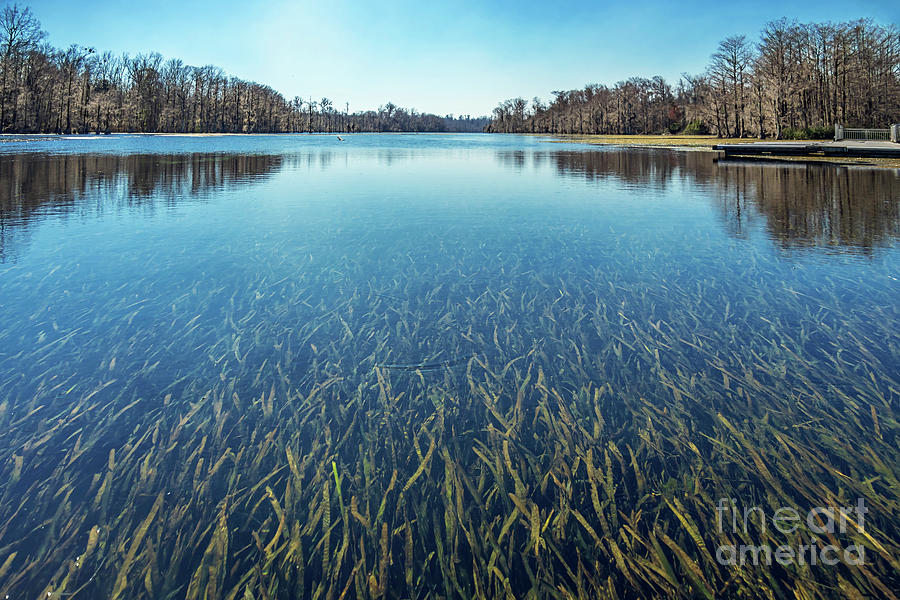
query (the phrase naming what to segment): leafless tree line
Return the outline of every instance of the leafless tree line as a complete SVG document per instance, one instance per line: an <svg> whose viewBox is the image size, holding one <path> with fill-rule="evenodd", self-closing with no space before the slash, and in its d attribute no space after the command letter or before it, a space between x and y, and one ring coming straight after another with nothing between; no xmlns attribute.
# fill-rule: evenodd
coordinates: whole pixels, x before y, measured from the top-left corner
<svg viewBox="0 0 900 600"><path fill-rule="evenodd" d="M216 66L192 67L175 58L166 60L157 52L120 56L77 45L58 50L45 43L46 34L29 8L9 3L0 10L0 132L11 133L208 132L250 133L350 131L481 131L489 120L485 118L439 116L401 108L389 103L373 111L350 113L348 105L340 112L329 98L289 100L269 86L232 77Z"/></svg>
<svg viewBox="0 0 900 600"><path fill-rule="evenodd" d="M536 98L530 103L520 97L503 102L494 111L489 130L497 132L608 134L710 133L724 137L828 137L835 123L864 127L884 127L900 121L900 33L895 25L884 26L867 19L841 23L799 23L785 18L767 23L756 42L741 34L721 40L704 74L683 76L674 88L659 76L650 79L634 77L611 86L591 84L577 90L554 91L554 100L547 105Z"/></svg>

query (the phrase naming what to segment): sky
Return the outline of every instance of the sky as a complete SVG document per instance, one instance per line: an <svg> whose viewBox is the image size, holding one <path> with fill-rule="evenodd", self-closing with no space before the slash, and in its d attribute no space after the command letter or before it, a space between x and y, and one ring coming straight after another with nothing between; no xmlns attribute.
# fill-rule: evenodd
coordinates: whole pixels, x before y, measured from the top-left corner
<svg viewBox="0 0 900 600"><path fill-rule="evenodd" d="M120 53L157 52L195 66L213 64L238 77L268 85L290 98L330 98L337 109L366 110L388 103L438 114L487 115L502 100L516 96L550 98L552 91L579 88L589 83L613 84L628 77L661 75L674 85L682 73L702 73L719 41L730 35L745 34L754 41L765 23L784 16L804 22L840 21L865 18L900 26L900 0L774 0L701 2L697 0L568 1L508 0L411 1L369 0L157 0L133 3L121 0L17 0L30 7L55 47L77 44Z"/></svg>

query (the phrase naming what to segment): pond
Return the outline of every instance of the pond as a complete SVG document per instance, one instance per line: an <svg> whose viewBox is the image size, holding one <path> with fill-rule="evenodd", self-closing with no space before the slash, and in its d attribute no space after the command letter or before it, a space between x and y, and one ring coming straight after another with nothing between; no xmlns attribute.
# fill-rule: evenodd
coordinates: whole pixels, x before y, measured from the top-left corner
<svg viewBox="0 0 900 600"><path fill-rule="evenodd" d="M15 598L220 598L653 597L893 595L900 586L900 376L900 173L892 169L717 161L707 152L584 146L524 135L373 135L169 136L2 137L0 151L0 594ZM778 510L801 515L793 530L778 527ZM788 561L765 560L766 548L792 552Z"/></svg>

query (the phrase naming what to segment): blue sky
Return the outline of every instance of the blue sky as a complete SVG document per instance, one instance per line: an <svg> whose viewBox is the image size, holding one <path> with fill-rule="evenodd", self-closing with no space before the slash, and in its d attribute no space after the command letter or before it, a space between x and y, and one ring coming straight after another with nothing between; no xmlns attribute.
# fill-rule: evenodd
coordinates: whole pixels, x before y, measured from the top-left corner
<svg viewBox="0 0 900 600"><path fill-rule="evenodd" d="M864 17L900 25L899 0L769 0L720 2L639 0L628 2L522 1L417 1L309 0L253 2L246 0L156 0L151 2L38 0L19 3L31 7L56 47L77 43L119 53L155 51L193 65L214 64L237 76L270 85L289 97L329 97L340 110L349 101L350 111L376 107L389 101L426 112L487 115L500 100L516 96L549 98L552 90L577 88L591 82L611 84L633 75L662 75L673 84L682 72L701 72L720 39L741 32L754 39L765 22L784 16L804 21L839 21Z"/></svg>

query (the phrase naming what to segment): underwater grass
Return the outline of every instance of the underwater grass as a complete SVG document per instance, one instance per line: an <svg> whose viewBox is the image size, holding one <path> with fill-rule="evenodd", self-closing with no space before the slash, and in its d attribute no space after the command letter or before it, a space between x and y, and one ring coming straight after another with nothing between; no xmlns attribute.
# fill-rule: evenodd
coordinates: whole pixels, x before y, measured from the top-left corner
<svg viewBox="0 0 900 600"><path fill-rule="evenodd" d="M596 260L568 260L586 254L578 236L552 231L507 242L501 255L476 244L371 263L359 257L389 255L374 237L317 259L285 245L266 261L186 286L177 297L143 292L152 273L101 296L63 329L35 305L30 320L0 329L6 361L0 381L0 592L15 597L132 598L417 598L896 597L900 582L900 467L897 364L900 316L883 279L853 281L786 267L768 255L702 256L702 274L643 235L611 234ZM814 543L807 531L786 534L752 524L748 531L719 531L715 508L720 497L773 512L780 507L846 506L862 497L869 510L865 526L816 541L866 547L864 565L727 566L715 559L719 545ZM60 270L55 280L8 279L52 297L56 286L79 290L79 273Z"/></svg>

